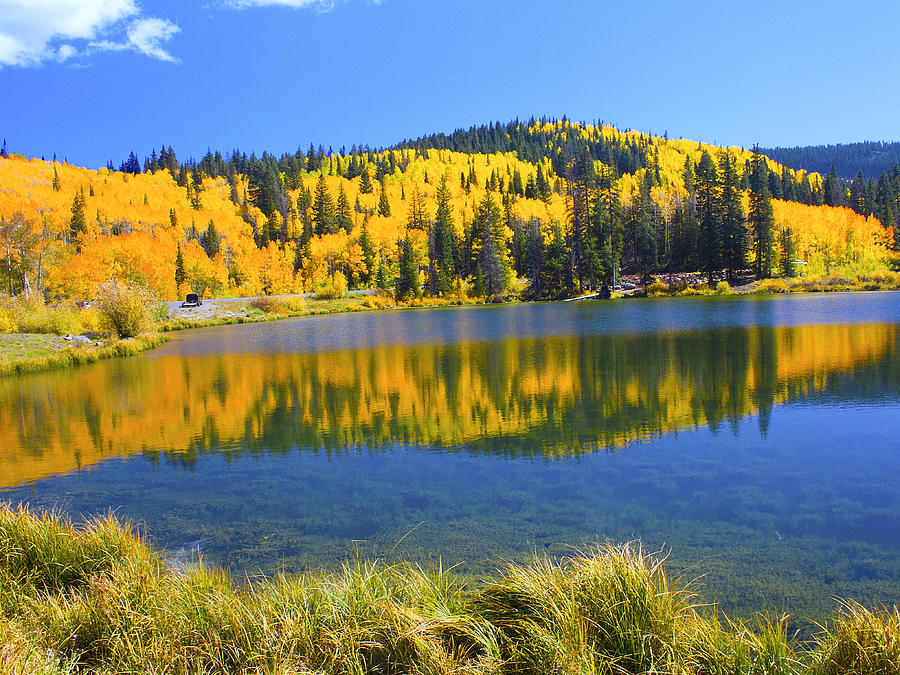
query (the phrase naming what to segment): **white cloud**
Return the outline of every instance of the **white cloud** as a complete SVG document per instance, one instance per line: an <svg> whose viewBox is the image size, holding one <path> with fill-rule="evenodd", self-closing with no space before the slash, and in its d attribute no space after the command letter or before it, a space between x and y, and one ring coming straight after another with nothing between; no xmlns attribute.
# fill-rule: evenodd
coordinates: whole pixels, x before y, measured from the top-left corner
<svg viewBox="0 0 900 675"><path fill-rule="evenodd" d="M280 6L294 8L301 8L315 6L329 5L332 3L319 0L226 0L226 5L236 9L242 9L254 7Z"/></svg>
<svg viewBox="0 0 900 675"><path fill-rule="evenodd" d="M129 27L127 31L127 41L122 43L103 41L90 43L90 48L102 51L120 51L129 49L157 59L172 62L178 62L178 60L166 51L160 44L169 40L181 30L175 23L159 18L151 17L136 20Z"/></svg>
<svg viewBox="0 0 900 675"><path fill-rule="evenodd" d="M63 62L77 57L80 52L73 42L87 41L90 49L111 50L131 49L154 58L170 61L176 60L161 47L161 43L169 39L180 30L176 25L163 19L143 17L135 0L0 0L0 66L36 66L47 60Z"/></svg>

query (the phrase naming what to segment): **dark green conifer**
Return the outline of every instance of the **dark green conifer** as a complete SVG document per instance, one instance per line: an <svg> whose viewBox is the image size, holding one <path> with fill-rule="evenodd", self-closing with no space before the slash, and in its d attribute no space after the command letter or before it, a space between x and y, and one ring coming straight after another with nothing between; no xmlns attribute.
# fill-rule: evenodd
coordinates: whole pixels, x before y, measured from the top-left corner
<svg viewBox="0 0 900 675"><path fill-rule="evenodd" d="M180 287L185 280L186 276L185 273L183 256L180 244L178 242L175 262L174 277L176 287Z"/></svg>
<svg viewBox="0 0 900 675"><path fill-rule="evenodd" d="M319 178L315 188L315 194L312 205L312 218L315 234L320 235L333 233L336 231L335 224L335 212L334 205L325 180L324 173L320 172Z"/></svg>
<svg viewBox="0 0 900 675"><path fill-rule="evenodd" d="M759 152L758 146L754 146L751 167L749 203L749 218L755 259L754 264L754 270L757 278L771 278L772 270L773 233L774 217L769 190L767 158Z"/></svg>
<svg viewBox="0 0 900 675"><path fill-rule="evenodd" d="M379 198L377 210L378 215L387 217L391 215L391 210L389 201L386 192L385 186L382 182Z"/></svg>

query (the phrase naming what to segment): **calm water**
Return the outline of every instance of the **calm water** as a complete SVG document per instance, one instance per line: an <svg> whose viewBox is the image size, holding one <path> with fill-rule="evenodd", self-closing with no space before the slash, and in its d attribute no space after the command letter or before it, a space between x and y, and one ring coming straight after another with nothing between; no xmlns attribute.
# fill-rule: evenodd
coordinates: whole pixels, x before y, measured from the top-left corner
<svg viewBox="0 0 900 675"><path fill-rule="evenodd" d="M528 559L535 551L561 557L596 542L641 540L646 549L670 551L669 568L699 580L701 595L738 615L785 606L799 616L822 616L837 597L900 602L900 294L776 297L523 305L341 315L189 331L149 354L58 373L0 380L0 485L5 499L61 509L76 517L113 510L138 522L158 548L200 547L206 560L242 572L331 567L356 553L454 565L476 577L507 559Z"/></svg>

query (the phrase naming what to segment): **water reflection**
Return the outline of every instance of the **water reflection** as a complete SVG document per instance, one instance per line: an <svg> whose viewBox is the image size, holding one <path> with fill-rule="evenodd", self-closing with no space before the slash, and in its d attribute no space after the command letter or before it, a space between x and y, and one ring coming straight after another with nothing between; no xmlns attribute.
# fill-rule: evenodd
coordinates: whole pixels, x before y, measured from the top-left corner
<svg viewBox="0 0 900 675"><path fill-rule="evenodd" d="M763 437L775 406L818 394L853 400L898 395L897 323L853 325L762 326L665 333L564 335L446 343L437 342L354 349L272 353L177 354L104 363L80 370L0 381L0 486L15 487L52 475L88 468L108 458L142 454L154 462L190 466L201 456L213 453L228 457L282 453L300 448L328 454L361 447L376 450L401 444L521 457L555 458L621 447L631 442L699 426L736 431L741 420L756 412Z"/></svg>

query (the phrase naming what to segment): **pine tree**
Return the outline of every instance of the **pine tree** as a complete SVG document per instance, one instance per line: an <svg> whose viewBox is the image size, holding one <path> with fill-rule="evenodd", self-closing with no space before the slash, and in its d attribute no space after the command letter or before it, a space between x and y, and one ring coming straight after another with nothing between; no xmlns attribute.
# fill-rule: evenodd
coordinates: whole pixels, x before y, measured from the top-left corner
<svg viewBox="0 0 900 675"><path fill-rule="evenodd" d="M744 268L747 250L745 231L745 218L740 187L740 181L735 158L727 151L723 151L720 157L721 222L722 246L722 262L727 271L729 282L734 282L735 272Z"/></svg>
<svg viewBox="0 0 900 675"><path fill-rule="evenodd" d="M391 210L386 191L385 186L382 182L377 210L378 215L386 217L391 215Z"/></svg>
<svg viewBox="0 0 900 675"><path fill-rule="evenodd" d="M61 186L60 181L58 175L56 166L54 165L53 171L52 186L53 191L61 191Z"/></svg>
<svg viewBox="0 0 900 675"><path fill-rule="evenodd" d="M312 220L315 234L320 235L333 233L336 231L335 224L335 214L334 205L325 180L324 173L320 172L319 178L316 184L312 206Z"/></svg>
<svg viewBox="0 0 900 675"><path fill-rule="evenodd" d="M353 223L350 205L343 187L343 182L340 182L339 191L335 215L335 222L336 230L343 229L349 234L353 228Z"/></svg>
<svg viewBox="0 0 900 675"><path fill-rule="evenodd" d="M411 228L423 230L427 230L428 224L428 220L425 208L424 200L419 190L418 185L414 184L413 187L407 213L407 228Z"/></svg>
<svg viewBox="0 0 900 675"><path fill-rule="evenodd" d="M551 195L550 185L544 175L541 164L538 164L538 167L536 181L536 189L538 198L545 202L549 203Z"/></svg>
<svg viewBox="0 0 900 675"><path fill-rule="evenodd" d="M373 192L373 188L367 167L363 167L360 174L359 187L359 192L363 194L368 194Z"/></svg>
<svg viewBox="0 0 900 675"><path fill-rule="evenodd" d="M499 299L506 293L510 279L510 270L507 254L505 238L500 210L489 192L485 192L484 197L476 209L474 228L480 238L481 247L477 259L477 280L481 290L491 299Z"/></svg>
<svg viewBox="0 0 900 675"><path fill-rule="evenodd" d="M212 219L210 219L207 228L201 236L200 239L200 243L209 258L213 257L219 252L220 242L220 238Z"/></svg>
<svg viewBox="0 0 900 675"><path fill-rule="evenodd" d="M453 257L453 230L454 226L452 212L451 196L447 184L447 176L443 175L435 194L437 205L434 223L432 230L433 250L433 259L431 267L435 272L435 278L431 279L432 293L445 295L452 290L452 279L455 274L455 269Z"/></svg>
<svg viewBox="0 0 900 675"><path fill-rule="evenodd" d="M720 224L721 210L717 166L709 152L704 150L696 170L696 191L697 207L700 225L700 240L699 244L700 262L703 271L707 278L711 282L715 273L721 269L722 251Z"/></svg>
<svg viewBox="0 0 900 675"><path fill-rule="evenodd" d="M71 209L70 226L69 230L70 234L70 238L75 239L78 235L86 232L86 223L84 211L85 204L82 192L76 192Z"/></svg>
<svg viewBox="0 0 900 675"><path fill-rule="evenodd" d="M766 278L771 277L772 271L773 230L774 218L770 195L768 189L768 167L766 158L759 151L758 146L754 146L751 167L749 203L749 218L755 258L754 267L757 278Z"/></svg>
<svg viewBox="0 0 900 675"><path fill-rule="evenodd" d="M176 287L180 287L185 280L186 276L185 274L184 261L180 243L178 243L175 262L174 277Z"/></svg>
<svg viewBox="0 0 900 675"><path fill-rule="evenodd" d="M400 252L398 261L399 269L399 275L397 285L395 291L395 297L397 301L404 301L419 296L421 292L418 275L418 265L408 231L400 246Z"/></svg>
<svg viewBox="0 0 900 675"><path fill-rule="evenodd" d="M362 250L365 269L361 276L361 281L366 285L370 284L376 271L375 266L375 253L367 227L368 217L362 221L363 223L359 238L359 244Z"/></svg>
<svg viewBox="0 0 900 675"><path fill-rule="evenodd" d="M791 278L796 276L796 266L794 260L796 254L792 230L790 227L783 227L779 235L779 241L781 250L780 261L780 272L782 277L787 278Z"/></svg>

